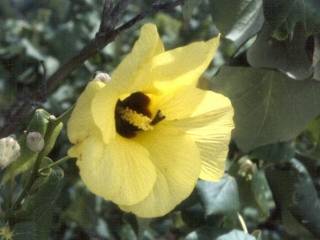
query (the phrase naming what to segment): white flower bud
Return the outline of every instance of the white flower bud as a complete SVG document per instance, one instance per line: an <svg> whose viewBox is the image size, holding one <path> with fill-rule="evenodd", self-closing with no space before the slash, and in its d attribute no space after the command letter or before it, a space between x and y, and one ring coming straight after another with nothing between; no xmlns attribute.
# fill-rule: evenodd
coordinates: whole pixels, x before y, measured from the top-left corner
<svg viewBox="0 0 320 240"><path fill-rule="evenodd" d="M49 118L49 120L56 120L57 119L54 115L50 115Z"/></svg>
<svg viewBox="0 0 320 240"><path fill-rule="evenodd" d="M97 71L95 74L94 80L98 80L103 82L106 83L110 82L111 80L111 78L109 74L103 72Z"/></svg>
<svg viewBox="0 0 320 240"><path fill-rule="evenodd" d="M39 152L43 149L45 142L44 144L44 139L42 135L38 132L29 132L27 135L26 142L29 149L34 152Z"/></svg>
<svg viewBox="0 0 320 240"><path fill-rule="evenodd" d="M4 168L16 160L17 160L20 155L20 146L18 142L12 137L8 137L0 139L0 168Z"/></svg>
<svg viewBox="0 0 320 240"><path fill-rule="evenodd" d="M238 161L239 167L238 174L243 177L247 180L252 180L253 174L257 171L257 167L256 164L251 161L248 157L249 156L244 156Z"/></svg>

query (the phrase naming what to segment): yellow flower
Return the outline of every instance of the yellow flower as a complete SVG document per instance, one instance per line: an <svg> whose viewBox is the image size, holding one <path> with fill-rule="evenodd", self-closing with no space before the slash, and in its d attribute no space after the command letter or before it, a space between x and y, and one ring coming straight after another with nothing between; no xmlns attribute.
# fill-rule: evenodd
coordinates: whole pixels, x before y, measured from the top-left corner
<svg viewBox="0 0 320 240"><path fill-rule="evenodd" d="M198 178L206 180L218 180L223 174L230 136L233 125L233 110L229 100L220 94L196 88L197 81L212 60L218 46L219 38L214 38L208 41L195 42L189 45L171 50L165 51L154 24L147 24L142 27L140 36L131 51L114 71L110 81L92 80L78 99L68 124L68 137L74 145L69 151L69 156L76 157L82 180L92 192L119 205L124 211L132 212L141 217L152 217L161 216L172 210L175 206L188 197L194 188Z"/></svg>

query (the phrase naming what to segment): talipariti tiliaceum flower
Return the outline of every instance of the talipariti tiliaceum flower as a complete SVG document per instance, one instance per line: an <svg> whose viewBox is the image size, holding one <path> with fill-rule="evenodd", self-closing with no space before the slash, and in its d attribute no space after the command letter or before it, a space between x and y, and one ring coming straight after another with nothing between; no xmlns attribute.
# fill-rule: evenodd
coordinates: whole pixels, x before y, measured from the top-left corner
<svg viewBox="0 0 320 240"><path fill-rule="evenodd" d="M222 176L233 124L233 109L228 98L211 91L200 90L196 87L198 79L211 62L219 43L219 37L206 41L195 42L186 46L166 51L153 24L147 24L142 27L140 36L132 50L123 60L111 75L111 80L106 82L96 79L90 82L77 101L68 124L68 137L74 145L69 151L69 156L76 157L82 180L92 192L119 205L124 211L132 212L141 217L152 217L161 216L172 210L175 206L188 197L194 188L198 178L211 181L217 180Z"/></svg>

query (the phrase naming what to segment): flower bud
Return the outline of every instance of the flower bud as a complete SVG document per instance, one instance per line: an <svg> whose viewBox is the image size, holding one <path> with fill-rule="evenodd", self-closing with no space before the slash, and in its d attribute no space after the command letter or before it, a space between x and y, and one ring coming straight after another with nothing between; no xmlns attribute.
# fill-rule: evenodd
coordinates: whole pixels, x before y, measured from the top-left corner
<svg viewBox="0 0 320 240"><path fill-rule="evenodd" d="M56 116L52 115L50 115L49 118L49 120L53 121L57 119Z"/></svg>
<svg viewBox="0 0 320 240"><path fill-rule="evenodd" d="M107 83L111 81L111 78L109 74L103 72L97 71L95 74L94 78L95 80L99 80L105 83Z"/></svg>
<svg viewBox="0 0 320 240"><path fill-rule="evenodd" d="M34 152L39 152L43 149L44 145L44 139L42 135L38 132L29 132L27 135L26 142L29 149Z"/></svg>
<svg viewBox="0 0 320 240"><path fill-rule="evenodd" d="M257 167L255 163L253 163L247 156L243 156L238 162L239 166L238 174L243 177L247 180L252 180L253 174L257 171Z"/></svg>
<svg viewBox="0 0 320 240"><path fill-rule="evenodd" d="M8 137L0 139L0 168L4 168L16 160L17 160L20 155L20 146L18 142L12 137Z"/></svg>

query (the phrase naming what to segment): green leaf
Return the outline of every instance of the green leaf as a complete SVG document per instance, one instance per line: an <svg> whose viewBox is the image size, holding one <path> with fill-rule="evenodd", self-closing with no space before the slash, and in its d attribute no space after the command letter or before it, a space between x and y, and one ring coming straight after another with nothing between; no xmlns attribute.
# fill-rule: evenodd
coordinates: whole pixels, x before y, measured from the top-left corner
<svg viewBox="0 0 320 240"><path fill-rule="evenodd" d="M120 227L119 231L120 239L123 240L137 240L137 237L131 225L127 223L123 223Z"/></svg>
<svg viewBox="0 0 320 240"><path fill-rule="evenodd" d="M282 225L283 225L286 232L292 236L301 237L303 238L301 239L308 239L313 240L314 238L312 234L304 227L299 222L292 214L287 208L281 210L281 217Z"/></svg>
<svg viewBox="0 0 320 240"><path fill-rule="evenodd" d="M247 176L242 176L239 171L244 166L239 162L232 164L228 171L231 174L235 177L238 186L239 192L239 196L241 208L241 213L245 219L249 219L253 221L257 224L260 222L263 222L267 220L268 216L267 212L272 206L272 200L268 202L268 206L261 206L264 200L264 197L269 200L269 194L262 196L267 193L264 192L268 187L264 185L263 187L258 186L258 184L267 184L260 179L261 178L256 178L255 174L259 171L254 163L252 163L252 166L247 165ZM247 177L251 175L251 180ZM245 159L245 157L242 158ZM237 220L238 223L238 217Z"/></svg>
<svg viewBox="0 0 320 240"><path fill-rule="evenodd" d="M250 153L250 157L260 159L265 161L274 162L287 161L293 158L295 154L295 149L292 143L290 142L280 142L280 143L264 145L256 148Z"/></svg>
<svg viewBox="0 0 320 240"><path fill-rule="evenodd" d="M209 240L216 239L217 237L225 232L223 229L214 227L212 226L204 226L190 233L186 236L185 240Z"/></svg>
<svg viewBox="0 0 320 240"><path fill-rule="evenodd" d="M296 137L306 126L308 122L317 116L320 112L320 85L315 81L293 81L282 74L271 70L263 70L244 67L223 67L213 81L213 90L221 93L230 98L235 110L235 129L233 133L233 137L238 146L245 152L266 144L275 143L281 141L286 141Z"/></svg>
<svg viewBox="0 0 320 240"><path fill-rule="evenodd" d="M63 123L62 122L58 122L54 120L53 120L49 123L48 128L48 130L45 136L44 141L45 139L45 144L44 148L42 152L43 156L47 156L50 153L54 146L59 135L60 134L63 127Z"/></svg>
<svg viewBox="0 0 320 240"><path fill-rule="evenodd" d="M320 236L320 217L319 213L320 209L320 199L310 176L308 172L302 163L295 159L293 159L289 162L278 166L271 166L266 169L266 175L272 191L276 204L280 208L283 221L288 232L295 235L308 235L308 230L318 237Z"/></svg>
<svg viewBox="0 0 320 240"><path fill-rule="evenodd" d="M265 24L254 43L247 52L247 59L250 65L254 67L260 68L264 68L277 69L285 73L290 77L296 79L306 79L311 77L313 72L312 69L312 63L307 53L305 48L307 37L303 29L298 28L294 31L292 39L288 39L280 41L272 37L272 29L269 25Z"/></svg>
<svg viewBox="0 0 320 240"><path fill-rule="evenodd" d="M82 188L75 192L75 196L71 199L71 203L69 207L65 210L64 216L80 225L83 229L89 230L93 230L97 224L98 220L98 216L95 212L95 195L92 194L87 192L85 188L81 187Z"/></svg>
<svg viewBox="0 0 320 240"><path fill-rule="evenodd" d="M316 80L320 81L320 40L319 36L316 36L314 39L315 47L313 55L313 63L314 73L313 78Z"/></svg>
<svg viewBox="0 0 320 240"><path fill-rule="evenodd" d="M62 122L58 122L50 117L52 115L42 109L37 109L27 129L27 133L33 131L39 132L44 138L45 144L44 148L40 153L36 152L34 152L28 148L26 141L26 133L19 142L21 147L21 154L18 160L16 161L7 168L1 182L6 183L10 179L12 179L19 174L23 173L30 169L32 165L33 165L40 154L43 156L47 156L50 152L54 146L57 138L62 130L63 124Z"/></svg>
<svg viewBox="0 0 320 240"><path fill-rule="evenodd" d="M20 238L24 231L29 232L31 236L23 239L33 240L37 240L48 239L52 227L51 225L55 202L60 192L62 186L63 172L60 168L53 168L48 176L43 176L37 179L32 188L30 194L24 201L22 207L15 215L16 221L18 221L14 228L14 234L17 238L13 239L22 239ZM27 231L25 230L31 228Z"/></svg>
<svg viewBox="0 0 320 240"><path fill-rule="evenodd" d="M25 211L34 214L42 214L42 211L50 209L50 206L52 206L59 193L64 175L63 171L59 168L55 168L51 170L48 176L43 176L37 179L32 188L31 191L32 194L26 198L23 204L23 211Z"/></svg>
<svg viewBox="0 0 320 240"><path fill-rule="evenodd" d="M19 158L7 168L1 182L6 183L9 179L13 179L16 176L30 169L33 164L37 158L39 154L38 152L34 152L29 149L26 142L26 135L25 133L19 141L21 149L21 153ZM37 109L33 116L27 129L27 132L35 131L40 133L43 137L46 134L48 127L50 115L49 113L42 109Z"/></svg>
<svg viewBox="0 0 320 240"><path fill-rule="evenodd" d="M37 109L35 112L33 117L27 129L27 132L36 131L40 133L40 134L44 136L47 130L50 116L52 115L43 109Z"/></svg>
<svg viewBox="0 0 320 240"><path fill-rule="evenodd" d="M238 230L232 230L232 231L226 234L222 235L217 238L217 240L254 240L256 239L252 236L242 231Z"/></svg>
<svg viewBox="0 0 320 240"><path fill-rule="evenodd" d="M315 163L318 162L319 164L318 160L320 157L320 116L318 116L318 117L311 121L302 135L304 137L304 141L301 141L297 142L297 147L302 156L305 156L307 160L311 159L312 167L310 168L316 168ZM303 162L306 163L306 161ZM308 169L310 169L309 166Z"/></svg>
<svg viewBox="0 0 320 240"><path fill-rule="evenodd" d="M265 176L264 172L262 170L258 170L253 176L251 184L252 189L256 202L260 209L262 213L265 217L269 217L270 215L271 210L275 207L275 204L273 200L272 194Z"/></svg>
<svg viewBox="0 0 320 240"><path fill-rule="evenodd" d="M262 0L231 0L227 1L223 0L217 0L213 1L210 1L211 9L211 15L214 23L220 31L224 37L234 42L234 44L238 47L258 32L261 28L264 21L262 11Z"/></svg>
<svg viewBox="0 0 320 240"><path fill-rule="evenodd" d="M250 234L256 238L256 240L263 240L263 236L262 238L263 235L261 230L255 230Z"/></svg>
<svg viewBox="0 0 320 240"><path fill-rule="evenodd" d="M31 222L23 222L15 225L13 229L13 240L23 240L28 239L33 240L37 239L36 230L37 227L35 223Z"/></svg>
<svg viewBox="0 0 320 240"><path fill-rule="evenodd" d="M302 24L308 34L312 34L320 32L320 2L317 0L264 0L263 3L264 13L266 20L275 30L283 32L284 36L287 37L294 29L297 24Z"/></svg>
<svg viewBox="0 0 320 240"><path fill-rule="evenodd" d="M237 184L234 178L230 176L226 175L218 182L199 181L197 187L198 193L199 191L200 198L204 206L206 215L208 216L214 214L223 214L235 212L239 209L239 196Z"/></svg>
<svg viewBox="0 0 320 240"><path fill-rule="evenodd" d="M204 210L201 204L199 203L187 208L182 210L181 212L181 216L184 223L190 227L195 228L195 227L199 227L204 224L205 221Z"/></svg>

